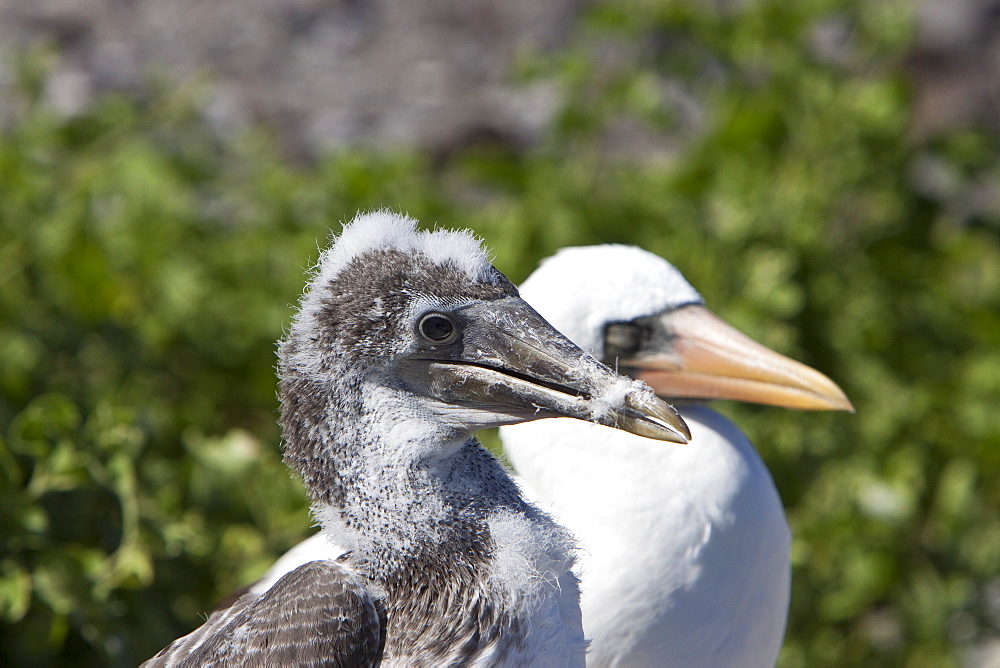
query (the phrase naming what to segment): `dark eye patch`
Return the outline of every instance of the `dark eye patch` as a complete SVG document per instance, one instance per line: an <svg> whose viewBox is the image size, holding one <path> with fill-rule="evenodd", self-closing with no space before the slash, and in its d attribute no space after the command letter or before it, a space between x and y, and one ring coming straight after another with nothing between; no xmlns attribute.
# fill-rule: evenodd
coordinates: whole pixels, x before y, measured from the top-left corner
<svg viewBox="0 0 1000 668"><path fill-rule="evenodd" d="M641 349L648 332L646 328L633 322L607 324L605 331L605 361L620 359L626 359L634 357Z"/></svg>

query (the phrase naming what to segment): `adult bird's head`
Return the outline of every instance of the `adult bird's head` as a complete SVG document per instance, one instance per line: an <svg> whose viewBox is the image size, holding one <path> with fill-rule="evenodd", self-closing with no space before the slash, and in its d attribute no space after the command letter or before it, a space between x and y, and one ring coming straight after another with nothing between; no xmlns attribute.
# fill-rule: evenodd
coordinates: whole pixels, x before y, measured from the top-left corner
<svg viewBox="0 0 1000 668"><path fill-rule="evenodd" d="M824 374L780 354L747 337L706 309L702 297L674 267L660 257L636 247L616 245L565 248L544 262L521 287L523 296L573 341L622 372L647 382L659 396L671 399L729 399L806 410L854 410L841 389Z"/></svg>
<svg viewBox="0 0 1000 668"><path fill-rule="evenodd" d="M642 384L619 376L562 336L519 297L517 289L493 266L479 241L468 232L418 231L414 220L383 211L358 216L322 255L285 341L279 345L280 393L287 462L302 473L314 494L319 490L308 474L319 460L362 444L391 439L401 449L392 456L414 460L439 456L438 449L462 441L472 430L548 417L572 417L614 426L649 437L684 442L688 431L677 413Z"/></svg>

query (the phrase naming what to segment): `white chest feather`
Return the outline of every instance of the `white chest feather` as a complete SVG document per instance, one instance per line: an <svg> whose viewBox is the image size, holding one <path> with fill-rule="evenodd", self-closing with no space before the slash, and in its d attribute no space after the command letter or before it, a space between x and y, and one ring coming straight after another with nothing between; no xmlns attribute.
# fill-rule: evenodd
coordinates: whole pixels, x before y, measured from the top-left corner
<svg viewBox="0 0 1000 668"><path fill-rule="evenodd" d="M496 549L491 561L489 577L492 585L525 621L525 642L522 648L506 656L502 663L510 665L581 666L585 664L586 643L582 626L579 582L572 569L577 555L577 548L571 536L547 516L539 514L530 518L520 514L500 512L493 515L488 522ZM498 665L497 657L486 654L478 662L484 666Z"/></svg>
<svg viewBox="0 0 1000 668"><path fill-rule="evenodd" d="M773 666L783 637L789 594L789 532L779 497L761 459L739 431L720 415L702 407L683 412L693 434L692 443L679 445L642 441L598 426L546 420L501 430L510 459L531 485L525 492L538 506L550 511L580 539L583 553L579 569L585 630L592 643L589 665L662 665Z"/></svg>

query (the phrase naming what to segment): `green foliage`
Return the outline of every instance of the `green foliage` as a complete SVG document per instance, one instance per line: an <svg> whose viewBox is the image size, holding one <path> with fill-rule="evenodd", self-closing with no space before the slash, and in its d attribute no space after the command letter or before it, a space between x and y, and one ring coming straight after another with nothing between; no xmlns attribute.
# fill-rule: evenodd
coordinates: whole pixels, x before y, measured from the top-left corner
<svg viewBox="0 0 1000 668"><path fill-rule="evenodd" d="M793 602L781 665L957 665L967 644L1000 635L1000 613L989 598L1000 582L1000 295L1000 215L962 205L962 184L1000 182L996 138L969 128L917 144L906 137L910 101L895 68L913 33L904 3L754 0L730 5L673 1L596 4L580 24L577 42L559 53L524 60L523 75L557 80L569 100L540 148L527 153L462 150L441 166L413 154L339 153L307 167L289 165L263 131L234 141L215 138L197 113L197 90L158 90L141 102L108 96L82 117L57 118L37 99L48 56L27 57L19 73L18 112L0 136L0 502L4 542L0 558L0 664L134 664L193 627L214 602L261 572L274 556L303 536L309 523L303 494L281 463L275 419L273 348L327 230L362 209L388 205L429 223L474 227L496 251L498 266L518 281L558 246L604 242L638 243L676 263L724 317L762 342L831 374L855 401L856 415L802 414L750 406L722 406L760 447L781 492L795 533ZM844 44L832 57L815 47L815 31L830 24L844 29ZM634 129L656 151L622 152L609 139L622 127ZM930 168L946 174L953 187L936 195L917 188L915 173ZM705 112L692 122L683 110L692 103Z"/></svg>
<svg viewBox="0 0 1000 668"><path fill-rule="evenodd" d="M307 173L282 163L265 139L254 137L224 147L208 133L186 91L162 92L145 104L109 97L84 118L58 119L36 100L26 74L19 115L0 141L0 339L6 343L0 351L0 466L5 544L0 561L0 614L5 620L0 645L10 663L134 664L189 627L216 601L259 574L274 557L304 534L309 524L303 491L280 461L275 414L274 344L302 287L304 272L332 227L358 209L405 201L414 213L434 217L434 193L417 158L382 161L348 155Z"/></svg>

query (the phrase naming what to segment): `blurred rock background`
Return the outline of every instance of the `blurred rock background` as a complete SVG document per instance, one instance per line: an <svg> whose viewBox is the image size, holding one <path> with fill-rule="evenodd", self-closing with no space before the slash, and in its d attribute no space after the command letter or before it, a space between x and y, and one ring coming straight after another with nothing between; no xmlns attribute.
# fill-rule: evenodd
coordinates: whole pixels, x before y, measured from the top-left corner
<svg viewBox="0 0 1000 668"><path fill-rule="evenodd" d="M496 251L498 266L518 281L558 246L611 241L642 244L680 266L718 312L756 338L833 376L858 406L857 416L795 414L757 407L723 406L761 448L788 509L795 535L793 601L782 665L1000 666L1000 231L1000 3L983 0L825 0L461 2L325 1L0 0L0 508L0 665L133 665L194 626L215 601L249 580L309 530L304 498L281 464L274 410L273 347L324 236L360 208L391 206L433 224L474 227Z"/></svg>
<svg viewBox="0 0 1000 668"><path fill-rule="evenodd" d="M484 134L520 145L537 142L557 103L550 86L516 86L511 73L518 54L544 52L566 43L583 6L578 0L493 2L486 0L459 3L296 0L273 2L181 2L81 0L46 3L5 0L0 38L9 53L31 43L53 43L60 53L60 64L45 83L52 108L69 115L83 112L102 92L119 91L140 95L155 75L174 85L202 80L208 89L201 101L206 119L222 134L233 134L255 123L268 123L296 155L314 156L342 146L414 146L433 151L445 151Z"/></svg>
<svg viewBox="0 0 1000 668"><path fill-rule="evenodd" d="M554 53L572 42L590 3L574 0L538 3L525 0L409 3L380 0L295 0L235 2L157 2L153 0L4 0L0 7L0 49L6 60L34 44L52 45L60 55L58 66L47 74L46 97L54 110L67 116L84 112L100 95L111 91L142 95L156 77L173 86L202 82L206 89L200 100L206 120L221 134L233 134L261 122L276 130L292 154L313 157L343 146L413 147L443 153L485 137L523 147L538 143L563 98L550 80L526 84L516 76L520 56ZM893 5L893 11L912 12L917 29L902 66L913 88L912 133L917 139L973 124L1000 125L1000 4L989 0L927 0ZM817 24L809 37L816 55L834 64L848 66L850 26L844 15ZM594 50L624 68L637 49L672 49L654 42L606 51L597 43ZM704 112L691 100L675 100L695 122ZM737 13L742 2L695 2ZM646 146L632 138L638 158Z"/></svg>

